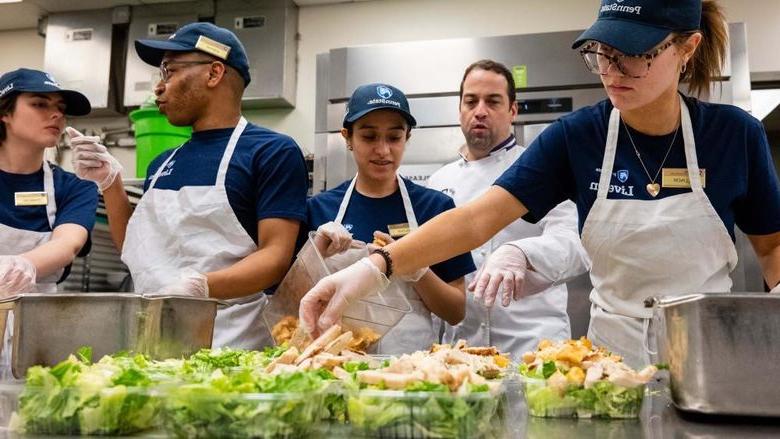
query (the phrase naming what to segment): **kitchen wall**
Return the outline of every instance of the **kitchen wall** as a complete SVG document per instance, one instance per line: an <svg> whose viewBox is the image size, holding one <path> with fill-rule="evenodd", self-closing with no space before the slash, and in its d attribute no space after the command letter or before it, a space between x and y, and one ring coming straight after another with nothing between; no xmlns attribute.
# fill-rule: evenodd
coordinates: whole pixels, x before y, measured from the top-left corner
<svg viewBox="0 0 780 439"><path fill-rule="evenodd" d="M338 47L417 40L472 37L567 30L587 27L595 17L598 0L452 0L377 0L373 1L301 7L299 17L299 34L297 100L296 109L268 109L247 111L247 115L252 121L289 134L308 152L313 149L316 54ZM780 57L775 56L780 40L780 0L722 0L730 20L747 22L751 72L780 71ZM32 30L0 32L0 45L2 52L0 59L0 71L5 71L21 66L41 67L43 63L43 40Z"/></svg>

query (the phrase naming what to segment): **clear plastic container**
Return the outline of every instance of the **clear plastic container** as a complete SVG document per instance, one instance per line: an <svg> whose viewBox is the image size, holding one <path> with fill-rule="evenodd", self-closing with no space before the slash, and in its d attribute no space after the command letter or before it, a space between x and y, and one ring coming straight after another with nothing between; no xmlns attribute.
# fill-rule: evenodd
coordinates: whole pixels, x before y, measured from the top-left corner
<svg viewBox="0 0 780 439"><path fill-rule="evenodd" d="M264 321L271 334L275 325L285 317L298 317L300 300L318 281L328 275L348 266L369 254L365 245L351 249L343 253L326 257L322 250L327 247L326 238L317 237L315 232L309 232L309 238L297 256L291 268L262 312ZM377 294L366 297L350 305L343 314L342 323L345 329L356 331L366 328L371 329L380 338L396 325L411 309L411 304L394 281L388 288ZM278 344L280 340L274 340Z"/></svg>
<svg viewBox="0 0 780 439"><path fill-rule="evenodd" d="M165 399L162 418L165 431L170 435L182 438L262 438L266 439L297 438L306 437L318 427L323 411L325 391L294 393L221 393L193 391L185 385L170 390Z"/></svg>
<svg viewBox="0 0 780 439"><path fill-rule="evenodd" d="M615 385L606 381L598 383L590 389L586 389L582 386L573 384L562 390L548 385L547 380L521 377L526 404L530 415L536 417L561 418L601 418L624 419L638 418L645 393L645 385L629 388Z"/></svg>
<svg viewBox="0 0 780 439"><path fill-rule="evenodd" d="M98 389L76 388L55 388L49 389L26 386L22 383L1 383L0 388L0 425L5 432L30 435L127 435L152 430L160 424L162 397L155 389L135 387L115 386Z"/></svg>
<svg viewBox="0 0 780 439"><path fill-rule="evenodd" d="M506 426L504 413L506 409L505 390L503 385L493 391L475 392L465 395L459 395L447 392L413 392L382 390L363 390L347 393L347 413L351 429L350 437L434 438L453 438L461 439L505 437L504 433Z"/></svg>

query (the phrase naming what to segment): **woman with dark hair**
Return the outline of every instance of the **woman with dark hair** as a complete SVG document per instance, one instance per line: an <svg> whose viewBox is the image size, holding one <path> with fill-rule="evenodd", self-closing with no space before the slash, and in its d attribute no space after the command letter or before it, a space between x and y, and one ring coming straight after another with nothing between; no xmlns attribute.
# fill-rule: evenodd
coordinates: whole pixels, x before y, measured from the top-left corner
<svg viewBox="0 0 780 439"><path fill-rule="evenodd" d="M401 90L386 84L367 84L357 88L351 96L343 122L342 135L357 167L356 177L310 199L307 204L307 230L316 230L331 241L326 253L334 253L344 251L354 244L353 239L370 243L369 247L390 244L442 212L455 207L453 199L441 192L420 186L400 176L398 172L408 140L416 121L410 112L407 99ZM434 328L432 314L453 325L461 322L465 313L465 295L464 276L476 270L471 255L466 251L437 264L417 270L412 274L397 280L396 285L409 301L412 309L396 326L381 339L376 351L382 354L400 354L428 348L438 340L438 331ZM380 281L389 283L381 273L375 272ZM334 322L321 322L324 327Z"/></svg>
<svg viewBox="0 0 780 439"><path fill-rule="evenodd" d="M48 73L30 69L19 69L0 76L0 298L28 292L50 293L56 291L56 284L67 276L68 268L77 254L88 249L88 236L94 224L98 198L97 189L94 183L82 181L74 175L44 160L45 149L56 145L65 128L67 115L87 115L91 110L90 103L84 95L75 91L63 90ZM7 346L3 351L3 365L7 365ZM5 334L10 337L10 329Z"/></svg>
<svg viewBox="0 0 780 439"><path fill-rule="evenodd" d="M589 336L594 342L624 356L627 363L635 368L647 363L652 347L647 346L651 312L642 305L647 296L730 291L732 284L729 275L738 261L733 239L735 224L747 234L760 262L767 285L780 291L780 189L762 123L737 107L703 102L677 91L681 82L694 94L708 91L724 60L727 35L722 11L715 1L699 0L618 2L602 0L597 21L574 42L590 71L600 76L609 99L563 117L547 128L481 198L437 217L401 241L392 244L367 259L370 263L348 268L323 280L308 293L308 302L326 301L333 296L356 297L382 288L379 282L370 282L374 271L402 274L474 248L518 217L536 222L561 201L569 198L577 204L582 242L591 259L592 303ZM507 270L515 250L504 245L491 255L472 286L476 296L491 302L499 292L510 298L528 268L516 265ZM314 323L319 309L301 309L301 317Z"/></svg>

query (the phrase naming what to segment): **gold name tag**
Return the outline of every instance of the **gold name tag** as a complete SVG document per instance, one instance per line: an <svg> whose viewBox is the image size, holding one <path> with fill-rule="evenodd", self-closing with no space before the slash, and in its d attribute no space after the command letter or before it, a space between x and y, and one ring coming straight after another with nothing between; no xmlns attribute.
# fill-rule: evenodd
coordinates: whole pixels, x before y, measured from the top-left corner
<svg viewBox="0 0 780 439"><path fill-rule="evenodd" d="M690 188L691 186L687 168L664 168L662 171L662 187L669 188ZM699 169L702 187L706 187L706 169Z"/></svg>
<svg viewBox="0 0 780 439"><path fill-rule="evenodd" d="M14 196L15 200L15 206L36 206L47 205L48 197L46 192L15 192Z"/></svg>
<svg viewBox="0 0 780 439"><path fill-rule="evenodd" d="M231 49L231 47L218 42L214 40L207 37L200 35L195 45L195 48L224 60L227 60L228 55Z"/></svg>
<svg viewBox="0 0 780 439"><path fill-rule="evenodd" d="M395 238L399 238L404 236L410 233L410 228L408 223L402 223L400 224L393 224L387 225L388 231L391 237Z"/></svg>

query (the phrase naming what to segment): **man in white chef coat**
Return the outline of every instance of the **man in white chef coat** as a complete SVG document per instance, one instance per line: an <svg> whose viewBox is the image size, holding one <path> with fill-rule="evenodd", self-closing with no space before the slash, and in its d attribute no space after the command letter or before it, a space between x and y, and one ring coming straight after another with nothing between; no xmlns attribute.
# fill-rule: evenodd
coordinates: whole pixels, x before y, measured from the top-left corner
<svg viewBox="0 0 780 439"><path fill-rule="evenodd" d="M466 316L462 323L455 326L444 324L443 342L451 343L463 338L475 346L494 345L517 360L525 351L534 349L541 338L559 340L571 337L567 305L567 291L565 281L589 270L589 260L580 242L576 207L570 200L560 204L541 220L533 224L520 219L509 225L472 253L476 265L481 270L487 257L503 244L519 247L527 260L518 262L523 280L522 299L513 301L507 307L499 306L486 307L472 295L468 294ZM461 158L444 166L430 177L428 186L441 191L453 198L457 207L483 194L493 183L524 151L525 147L518 145L513 133L512 122L518 111L515 96L515 86L512 74L503 64L489 60L481 60L470 65L465 71L460 88L460 123L466 142L459 151ZM467 276L467 286L477 273Z"/></svg>

